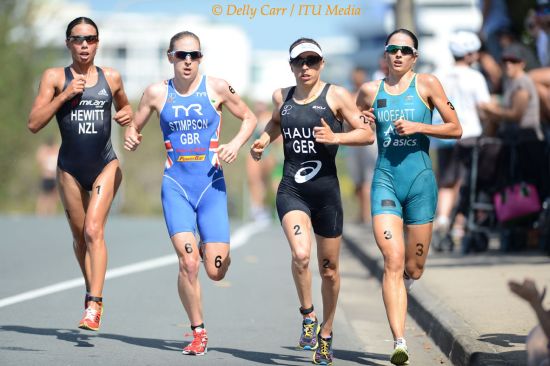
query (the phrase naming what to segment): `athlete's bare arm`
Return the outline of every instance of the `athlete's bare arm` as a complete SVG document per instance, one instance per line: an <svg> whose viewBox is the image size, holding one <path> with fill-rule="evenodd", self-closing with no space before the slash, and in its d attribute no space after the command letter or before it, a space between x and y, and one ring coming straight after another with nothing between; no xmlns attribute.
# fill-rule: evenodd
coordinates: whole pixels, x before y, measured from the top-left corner
<svg viewBox="0 0 550 366"><path fill-rule="evenodd" d="M421 133L430 136L447 139L460 138L462 134L462 129L456 112L454 107L447 97L439 80L434 75L428 74L418 74L417 79L417 84L420 96L432 106L438 110L444 122L442 125L434 125L408 121L403 119L397 120L394 125L396 132L403 136L409 136L415 133Z"/></svg>
<svg viewBox="0 0 550 366"><path fill-rule="evenodd" d="M83 93L85 86L85 79L83 75L76 76L62 93L61 91L65 78L63 68L52 68L45 70L41 78L38 94L35 99L29 116L27 126L31 132L36 133L49 123L49 122L64 103L74 97L75 95Z"/></svg>
<svg viewBox="0 0 550 366"><path fill-rule="evenodd" d="M280 120L280 112L283 102L283 96L288 94L290 88L283 89L281 88L274 91L272 98L273 106L274 106L271 119L266 125L264 131L258 139L254 141L249 152L254 160L260 160L264 151L271 142L276 140L281 135Z"/></svg>
<svg viewBox="0 0 550 366"><path fill-rule="evenodd" d="M142 139L142 135L140 133L148 121L153 111L157 111L159 114L162 102L166 96L166 84L165 81L153 84L147 87L140 101L132 123L127 126L125 133L124 148L129 151L133 151L137 149Z"/></svg>
<svg viewBox="0 0 550 366"><path fill-rule="evenodd" d="M323 126L314 128L316 141L320 143L348 145L368 145L374 143L374 137L372 129L369 124L374 123L374 116L371 111L366 111L364 115L357 108L350 93L345 88L334 85L328 90L327 97L327 102L339 118L346 120L352 126L353 130L348 132L334 133L322 118L321 119Z"/></svg>
<svg viewBox="0 0 550 366"><path fill-rule="evenodd" d="M133 117L133 113L126 94L124 90L122 79L118 71L109 67L105 67L103 70L106 78L111 90L113 97L113 101L115 106L116 114L112 117L118 124L122 126L126 126L131 123Z"/></svg>
<svg viewBox="0 0 550 366"><path fill-rule="evenodd" d="M227 163L232 163L237 157L239 150L242 146L251 136L257 124L257 118L248 107L233 88L225 80L217 78L209 77L208 82L209 89L214 90L214 97L219 110L221 111L221 105L224 104L233 115L242 121L242 123L239 131L231 141L226 144L220 145L216 150L220 159Z"/></svg>

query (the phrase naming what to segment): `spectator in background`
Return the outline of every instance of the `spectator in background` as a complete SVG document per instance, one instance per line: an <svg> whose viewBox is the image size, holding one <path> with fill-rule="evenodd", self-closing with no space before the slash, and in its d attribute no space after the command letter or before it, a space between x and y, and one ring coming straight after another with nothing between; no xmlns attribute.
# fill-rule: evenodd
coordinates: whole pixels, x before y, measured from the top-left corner
<svg viewBox="0 0 550 366"><path fill-rule="evenodd" d="M477 138L482 134L482 127L478 110L479 104L490 102L490 96L487 84L482 74L470 66L477 61L481 42L475 33L463 31L452 34L449 45L451 52L455 60L453 67L437 74L450 100L455 107L463 132L461 141L451 140L432 139L437 151L438 173L438 187L439 185L437 212L433 228L442 236L448 231L451 219L451 213L456 203L461 183L468 183L470 163L470 155ZM435 111L433 120L435 124L442 124L443 122L439 113ZM463 216L461 215L455 227L458 231L463 231ZM462 204L460 212L465 213L465 208Z"/></svg>
<svg viewBox="0 0 550 366"><path fill-rule="evenodd" d="M550 66L550 56L548 51L549 42L548 31L544 23L535 10L531 9L528 14L525 24L527 30L529 34L534 40L536 49L537 59L541 66Z"/></svg>
<svg viewBox="0 0 550 366"><path fill-rule="evenodd" d="M504 86L504 92L502 106L494 102L486 103L481 105L481 110L486 113L491 122L498 125L499 133L504 136L508 136L513 139L518 139L526 140L533 139L542 140L543 136L540 121L540 109L539 100L535 85L525 71L526 63L524 49L515 45L510 45L503 54L502 59L504 63L505 72L507 79Z"/></svg>
<svg viewBox="0 0 550 366"><path fill-rule="evenodd" d="M508 285L511 291L518 296L528 302L536 314L539 324L532 329L527 337L526 343L527 353L527 366L550 366L550 310L545 310L542 305L546 292L546 287L539 293L533 280L529 279L525 279L523 283L513 281L509 281Z"/></svg>
<svg viewBox="0 0 550 366"><path fill-rule="evenodd" d="M257 221L267 221L271 219L270 209L266 201L269 193L272 188L272 173L277 164L276 152L266 152L260 161L254 160L248 153L246 164L248 184L250 195L250 215L252 220ZM257 101L255 104L254 112L258 119L257 125L253 135L253 141L260 137L271 117L271 113L264 102Z"/></svg>
<svg viewBox="0 0 550 366"><path fill-rule="evenodd" d="M481 10L483 22L480 31L480 37L486 46L488 52L492 55L494 59L499 60L501 55L501 49L498 42L498 31L502 29L510 27L511 21L508 12L508 8L505 0L479 0L479 6Z"/></svg>
<svg viewBox="0 0 550 366"><path fill-rule="evenodd" d="M56 211L58 199L58 194L56 188L56 175L59 146L55 141L53 137L48 137L45 143L39 146L36 155L36 160L40 168L41 180L40 192L37 199L36 208L36 215L53 215Z"/></svg>
<svg viewBox="0 0 550 366"><path fill-rule="evenodd" d="M375 164L377 156L377 147L374 143L373 145L356 146L352 147L346 147L346 160L348 172L354 183L355 190L355 194L358 200L359 208L359 217L358 222L364 224L370 224L371 220L370 209L370 188ZM366 70L360 67L356 67L352 72L351 78L353 86L353 97L356 98L359 89L363 83L368 81Z"/></svg>
<svg viewBox="0 0 550 366"><path fill-rule="evenodd" d="M537 58L532 50L527 46L520 41L518 32L509 28L505 28L498 31L498 38L502 51L502 55L506 54L507 49L511 47L517 50L523 54L523 59L525 63L525 70L528 71L540 67L540 63L538 62Z"/></svg>
<svg viewBox="0 0 550 366"><path fill-rule="evenodd" d="M372 80L378 80L383 79L388 75L389 71L389 70L385 57L384 53L382 53L382 54L378 60L378 69L372 73Z"/></svg>

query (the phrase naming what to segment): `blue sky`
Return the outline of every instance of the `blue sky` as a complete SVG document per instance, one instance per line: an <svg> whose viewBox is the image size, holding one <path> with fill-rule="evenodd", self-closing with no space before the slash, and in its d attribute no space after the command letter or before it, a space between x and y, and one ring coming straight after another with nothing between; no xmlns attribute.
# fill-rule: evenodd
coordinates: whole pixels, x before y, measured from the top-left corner
<svg viewBox="0 0 550 366"><path fill-rule="evenodd" d="M75 2L86 3L90 5L92 10L103 11L117 11L145 13L166 13L197 14L207 17L210 21L227 23L239 25L244 28L251 40L253 47L257 49L287 49L291 42L302 36L317 38L348 35L350 26L366 20L367 16L365 1L335 0L294 1L284 0L251 0L247 1L239 0L144 0L72 0ZM337 4L344 8L350 4L354 7L361 9L361 16L301 15L297 14L300 4L312 4L320 8L323 13L327 10L327 4L333 6ZM228 10L235 11L236 8L247 9L257 8L257 13L253 19L245 15L227 15ZM263 5L264 9L281 8L286 8L286 15L281 15L266 16L259 13ZM222 14L218 16L213 15L213 5L221 5ZM295 14L291 17L288 15L293 5Z"/></svg>

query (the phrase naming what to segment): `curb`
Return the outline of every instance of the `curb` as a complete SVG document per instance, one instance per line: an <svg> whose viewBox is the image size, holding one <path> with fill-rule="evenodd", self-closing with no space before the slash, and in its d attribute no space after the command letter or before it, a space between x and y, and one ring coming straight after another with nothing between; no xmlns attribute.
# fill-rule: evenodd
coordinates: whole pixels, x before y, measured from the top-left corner
<svg viewBox="0 0 550 366"><path fill-rule="evenodd" d="M460 317L432 293L420 282L416 282L414 289L408 296L408 313L427 334L449 359L453 365L462 366L511 366L496 350L486 343L478 340L480 335L473 329ZM360 247L354 239L344 233L343 239L348 248L368 269L378 280L382 283L383 271L383 264L378 260Z"/></svg>

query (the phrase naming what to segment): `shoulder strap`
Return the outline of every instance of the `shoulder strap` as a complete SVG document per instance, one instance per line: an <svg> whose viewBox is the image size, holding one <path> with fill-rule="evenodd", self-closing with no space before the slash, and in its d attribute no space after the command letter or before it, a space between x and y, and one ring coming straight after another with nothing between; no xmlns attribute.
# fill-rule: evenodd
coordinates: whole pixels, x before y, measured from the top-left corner
<svg viewBox="0 0 550 366"><path fill-rule="evenodd" d="M288 93L285 99L285 102L289 101L292 97L294 93L295 89L295 87L291 87L291 88Z"/></svg>

